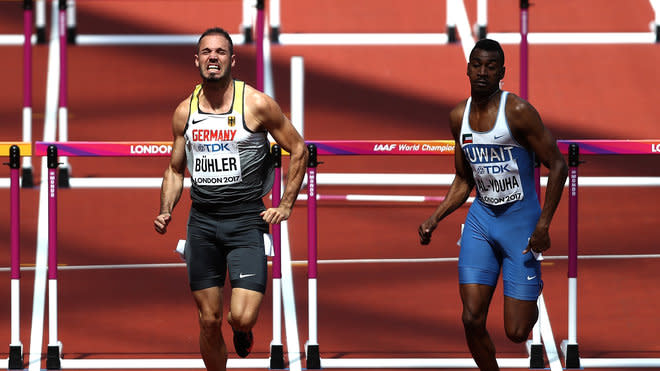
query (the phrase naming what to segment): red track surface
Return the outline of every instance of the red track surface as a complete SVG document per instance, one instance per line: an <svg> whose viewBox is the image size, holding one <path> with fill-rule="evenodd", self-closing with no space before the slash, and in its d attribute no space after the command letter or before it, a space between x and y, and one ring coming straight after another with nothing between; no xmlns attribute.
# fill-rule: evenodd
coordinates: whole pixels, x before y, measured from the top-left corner
<svg viewBox="0 0 660 371"><path fill-rule="evenodd" d="M274 46L272 51L277 101L289 112L289 60L294 55L305 56L305 139L450 139L446 118L450 108L469 94L461 46ZM322 357L469 357L461 327L455 263L321 265L319 280L319 340ZM198 357L195 312L183 268L60 272L60 334L65 358L123 358ZM660 52L657 45L531 45L529 97L557 138L659 139L657 92ZM171 113L197 82L191 47L69 47L69 140L169 140ZM172 251L178 239L184 238L188 199L184 194L167 236L156 236L151 225L158 206L159 190L67 190L59 190L59 262L68 265L179 262ZM582 357L660 357L659 323L656 311L660 261L656 259L581 260L579 268L578 340ZM434 210L432 205L374 205L322 202L319 209L319 259L455 257L458 229L467 209L459 210L440 225L429 248L418 246L416 226ZM581 255L658 253L658 193L656 188L582 188L580 192L579 246ZM284 0L282 6L282 32L444 32L445 2L415 1ZM177 2L151 0L126 7L127 1L78 2L79 33L196 33L216 24L238 33L242 12L239 0ZM648 2L607 1L607 6L593 0L541 2L530 9L530 32L609 31L647 31L653 14ZM324 157L318 172L452 173L451 158L409 157L350 158ZM1 46L0 141L20 139L22 48ZM73 176L161 176L167 159L71 159ZM567 338L567 261L550 259L544 265L544 294L557 343ZM660 176L657 156L604 156L587 158L580 175ZM21 191L22 264L34 265L37 227L38 189ZM48 47L34 47L34 140L42 138ZM492 306L489 327L501 357L523 357L524 347L507 342L502 326L502 294L498 288ZM489 5L490 32L518 32L518 1L500 0ZM300 201L289 223L293 260L306 260L306 204ZM319 193L395 193L444 195L444 188L321 187ZM295 266L294 279L301 344L307 339L306 267ZM567 255L568 203L565 195L552 228L553 248L548 255ZM26 348L29 342L34 272L23 272L21 335ZM270 290L256 329L255 357L267 357L271 331ZM0 33L22 33L20 2L0 3ZM238 64L234 75L255 84L254 46L237 46ZM507 56L506 90L519 91L518 46L504 45ZM0 297L9 298L9 273L0 273ZM9 344L9 320L0 323L0 344ZM0 214L0 235L9 236L8 211ZM471 23L475 20L476 1L466 1ZM0 240L0 251L10 251L8 238ZM9 318L9 305L0 307L0 318ZM9 254L1 254L0 267L9 266ZM7 189L0 191L0 200L8 200ZM40 160L34 160L38 176Z"/></svg>

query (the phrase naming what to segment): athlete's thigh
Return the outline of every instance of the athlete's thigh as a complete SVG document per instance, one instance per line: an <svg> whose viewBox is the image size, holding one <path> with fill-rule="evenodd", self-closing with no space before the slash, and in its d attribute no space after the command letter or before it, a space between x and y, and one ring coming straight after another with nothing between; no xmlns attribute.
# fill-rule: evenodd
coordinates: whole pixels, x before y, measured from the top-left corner
<svg viewBox="0 0 660 371"><path fill-rule="evenodd" d="M496 250L493 249L491 240L488 234L488 226L491 222L492 217L485 212L480 205L473 204L470 209L466 218L462 233L460 245L461 245L458 266L460 284L478 284L492 286L496 286L500 270L501 258Z"/></svg>
<svg viewBox="0 0 660 371"><path fill-rule="evenodd" d="M528 210L519 210L514 213L498 218L498 223L493 230L493 236L497 244L503 251L502 273L504 296L525 301L536 301L542 287L542 281L540 265L531 252L523 254L531 235L535 228L540 210L532 208Z"/></svg>
<svg viewBox="0 0 660 371"><path fill-rule="evenodd" d="M534 300L521 300L505 296L504 299L504 324L507 334L517 334L527 337L534 325L538 317L538 313L537 302Z"/></svg>
<svg viewBox="0 0 660 371"><path fill-rule="evenodd" d="M223 288L215 286L204 289L192 291L193 297L201 315L206 317L210 316L214 316L218 318L222 318L223 298Z"/></svg>
<svg viewBox="0 0 660 371"><path fill-rule="evenodd" d="M249 320L249 322L256 320L261 304L263 300L264 294L258 291L240 288L232 288L232 292L230 304L230 311L234 317L240 316Z"/></svg>
<svg viewBox="0 0 660 371"><path fill-rule="evenodd" d="M222 287L226 276L226 257L224 251L218 246L216 238L217 220L210 216L200 212L192 208L190 214L187 228L186 247L184 251L184 255L186 260L190 287L193 291L200 290L215 286Z"/></svg>
<svg viewBox="0 0 660 371"><path fill-rule="evenodd" d="M223 221L220 234L223 244L228 251L227 256L227 268L232 288L240 288L264 293L266 289L268 276L267 267L267 258L264 247L264 234L268 232L268 225L257 215L242 215L232 219Z"/></svg>

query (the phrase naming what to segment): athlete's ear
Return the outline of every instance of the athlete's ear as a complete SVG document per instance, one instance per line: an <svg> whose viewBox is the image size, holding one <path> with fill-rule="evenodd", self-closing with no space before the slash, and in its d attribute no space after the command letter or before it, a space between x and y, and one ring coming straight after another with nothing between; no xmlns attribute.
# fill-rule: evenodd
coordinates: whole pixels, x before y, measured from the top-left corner
<svg viewBox="0 0 660 371"><path fill-rule="evenodd" d="M499 78L500 80L504 79L506 69L505 66L502 66Z"/></svg>
<svg viewBox="0 0 660 371"><path fill-rule="evenodd" d="M235 67L236 61L236 55L234 54L232 54L231 59L231 67Z"/></svg>
<svg viewBox="0 0 660 371"><path fill-rule="evenodd" d="M199 63L199 56L200 55L196 54L194 56L194 62L196 67L199 68L200 64Z"/></svg>

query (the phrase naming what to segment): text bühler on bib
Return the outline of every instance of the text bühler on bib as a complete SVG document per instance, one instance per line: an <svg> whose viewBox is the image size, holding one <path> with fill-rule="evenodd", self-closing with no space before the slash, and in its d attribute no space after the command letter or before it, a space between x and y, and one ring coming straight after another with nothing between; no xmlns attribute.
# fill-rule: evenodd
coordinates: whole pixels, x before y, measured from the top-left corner
<svg viewBox="0 0 660 371"><path fill-rule="evenodd" d="M191 175L194 182L199 185L222 185L238 183L242 181L240 157L237 143L233 141L236 131L234 130L210 129L201 128L193 130L193 140L190 148L193 159Z"/></svg>

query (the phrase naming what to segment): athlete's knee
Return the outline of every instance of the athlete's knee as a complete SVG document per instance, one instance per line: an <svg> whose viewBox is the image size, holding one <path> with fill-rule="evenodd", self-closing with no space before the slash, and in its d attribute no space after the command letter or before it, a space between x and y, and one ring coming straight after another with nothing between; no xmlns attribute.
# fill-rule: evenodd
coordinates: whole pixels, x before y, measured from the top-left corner
<svg viewBox="0 0 660 371"><path fill-rule="evenodd" d="M217 312L212 312L204 313L200 312L199 318L200 332L213 336L220 333L222 324L222 314Z"/></svg>
<svg viewBox="0 0 660 371"><path fill-rule="evenodd" d="M531 328L525 328L521 327L519 328L511 329L507 328L506 330L506 334L507 336L512 342L517 343L521 343L526 341L529 337L530 331L531 333Z"/></svg>
<svg viewBox="0 0 660 371"><path fill-rule="evenodd" d="M237 312L232 312L230 315L230 321L232 326L235 330L244 331L246 332L253 328L256 323L257 319L257 315L251 311L244 311Z"/></svg>
<svg viewBox="0 0 660 371"><path fill-rule="evenodd" d="M468 309L464 308L462 315L462 319L463 325L466 331L484 331L486 328L486 317L485 313L476 313Z"/></svg>
<svg viewBox="0 0 660 371"><path fill-rule="evenodd" d="M520 321L505 325L505 331L507 336L512 342L516 343L520 343L524 342L528 339L531 332L536 322L536 317L522 322Z"/></svg>

